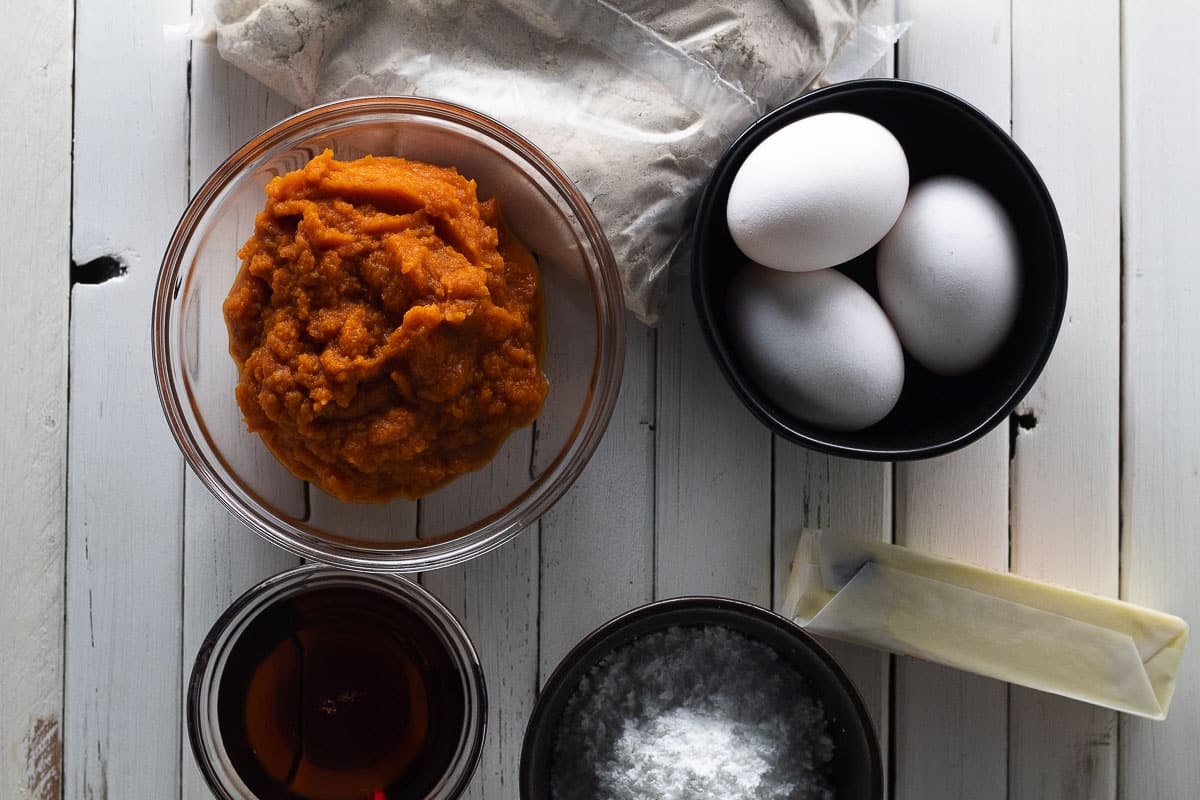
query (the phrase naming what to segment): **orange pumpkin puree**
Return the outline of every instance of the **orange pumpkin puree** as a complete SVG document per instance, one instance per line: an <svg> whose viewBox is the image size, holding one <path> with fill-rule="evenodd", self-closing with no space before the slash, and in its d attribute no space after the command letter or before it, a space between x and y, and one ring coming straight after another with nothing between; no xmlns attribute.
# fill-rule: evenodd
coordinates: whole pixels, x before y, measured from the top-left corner
<svg viewBox="0 0 1200 800"><path fill-rule="evenodd" d="M370 157L340 163L328 150L295 171L269 181L266 207L256 218L255 231L239 252L242 266L223 307L230 337L230 351L241 372L235 394L248 426L295 475L344 500L381 502L399 496L417 498L490 461L509 433L534 421L549 390L539 362L540 296L536 263L522 244L508 232L495 200L478 201L475 183L451 169L393 157Z"/></svg>

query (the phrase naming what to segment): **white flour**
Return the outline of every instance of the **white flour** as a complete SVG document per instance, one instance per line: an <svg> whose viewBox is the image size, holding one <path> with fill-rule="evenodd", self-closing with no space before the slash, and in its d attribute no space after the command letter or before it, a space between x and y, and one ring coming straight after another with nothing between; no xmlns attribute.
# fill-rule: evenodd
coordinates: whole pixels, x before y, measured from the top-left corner
<svg viewBox="0 0 1200 800"><path fill-rule="evenodd" d="M299 105L366 94L405 94L432 97L472 107L513 127L551 155L577 183L605 229L622 275L627 305L645 321L655 320L668 266L689 224L696 196L724 147L759 114L808 88L854 26L867 0L725 0L664 3L653 0L214 0L208 24L224 57Z"/></svg>
<svg viewBox="0 0 1200 800"><path fill-rule="evenodd" d="M721 626L675 628L643 637L609 656L586 676L569 702L559 729L552 771L553 800L829 800L834 796L824 774L833 756L822 705L812 697L802 677L769 648Z"/></svg>

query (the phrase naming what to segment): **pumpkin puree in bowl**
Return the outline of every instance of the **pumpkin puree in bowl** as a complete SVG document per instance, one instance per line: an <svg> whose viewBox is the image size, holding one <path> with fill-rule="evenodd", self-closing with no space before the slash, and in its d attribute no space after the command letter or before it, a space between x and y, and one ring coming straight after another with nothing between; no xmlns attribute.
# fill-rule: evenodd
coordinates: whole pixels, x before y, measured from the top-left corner
<svg viewBox="0 0 1200 800"><path fill-rule="evenodd" d="M392 157L370 157L341 163L327 150L300 169L275 178L266 186L267 202L239 256L243 263L223 308L230 335L230 351L241 372L235 395L247 423L291 472L343 500L381 502L397 497L417 498L490 461L509 433L534 421L549 388L540 366L540 296L536 263L524 246L508 232L495 200L478 201L475 183L449 168Z"/></svg>

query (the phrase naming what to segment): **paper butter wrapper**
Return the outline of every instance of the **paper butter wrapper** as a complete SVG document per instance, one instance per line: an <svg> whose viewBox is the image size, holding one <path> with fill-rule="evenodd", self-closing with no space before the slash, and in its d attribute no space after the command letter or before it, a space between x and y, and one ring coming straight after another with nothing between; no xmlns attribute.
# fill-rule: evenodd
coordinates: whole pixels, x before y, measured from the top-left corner
<svg viewBox="0 0 1200 800"><path fill-rule="evenodd" d="M802 533L780 612L812 632L931 661L993 678L1154 719L1165 719L1175 685L1175 677L1188 637L1188 624L1178 617L1123 602L976 567L889 544L809 530Z"/></svg>

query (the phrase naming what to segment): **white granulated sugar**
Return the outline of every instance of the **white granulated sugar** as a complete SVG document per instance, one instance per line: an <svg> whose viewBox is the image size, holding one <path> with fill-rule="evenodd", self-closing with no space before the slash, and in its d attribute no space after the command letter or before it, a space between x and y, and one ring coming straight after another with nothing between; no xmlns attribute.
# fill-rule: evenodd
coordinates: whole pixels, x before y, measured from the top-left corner
<svg viewBox="0 0 1200 800"><path fill-rule="evenodd" d="M552 774L553 800L832 800L833 793L825 776L834 752L823 709L799 673L782 661L774 650L722 626L678 627L645 636L611 654L587 674L568 703L559 728Z"/></svg>
<svg viewBox="0 0 1200 800"><path fill-rule="evenodd" d="M613 789L623 796L660 796L659 790L664 789L673 796L757 796L764 777L771 765L767 758L776 755L773 743L760 741L757 732L715 714L679 708L640 723L626 724L615 746L615 764L624 767L609 778Z"/></svg>

